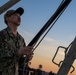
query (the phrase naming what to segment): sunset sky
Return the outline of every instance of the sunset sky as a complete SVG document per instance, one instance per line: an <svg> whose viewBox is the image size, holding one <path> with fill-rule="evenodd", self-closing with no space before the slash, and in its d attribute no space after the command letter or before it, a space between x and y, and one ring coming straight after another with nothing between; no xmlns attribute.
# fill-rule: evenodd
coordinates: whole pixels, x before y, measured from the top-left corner
<svg viewBox="0 0 76 75"><path fill-rule="evenodd" d="M56 51L58 46L61 46L68 47L69 45L74 39L76 35L76 0L72 0L72 1L63 13L55 24L46 36L39 45L34 52L34 55L32 60L30 61L32 62L30 66L33 68L38 68L39 64L42 64L43 66L43 68L42 69L48 72L51 71L55 72L56 74L58 71L59 67L53 63L52 64L52 59ZM21 17L22 21L20 27L19 25L18 31L24 38L27 45L29 44L29 43L38 32L54 13L61 2L63 0L22 0L10 8L8 9L15 9L19 7L23 7L25 11L23 15ZM58 63L64 59L64 49L60 49L58 53L56 58L55 59L56 62ZM0 30L4 29L7 26L4 24L4 20L3 17L5 13L4 11L4 13L0 15ZM10 0L1 0L0 2L0 6L1 6L8 1ZM76 59L73 65L76 69ZM75 70L72 75L76 75L76 70Z"/></svg>

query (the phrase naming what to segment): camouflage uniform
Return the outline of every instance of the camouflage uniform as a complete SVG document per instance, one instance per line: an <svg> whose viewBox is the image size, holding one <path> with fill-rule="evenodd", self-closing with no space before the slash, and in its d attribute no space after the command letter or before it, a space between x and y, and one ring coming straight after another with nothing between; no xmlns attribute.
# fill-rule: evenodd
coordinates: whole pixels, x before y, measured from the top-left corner
<svg viewBox="0 0 76 75"><path fill-rule="evenodd" d="M18 32L17 36L14 36L11 31L9 27L6 28L1 31L0 32L0 75L19 75L17 74L18 70L18 61L21 60L19 59L23 57L18 56L17 52L18 50L19 49L25 46L25 43L23 38Z"/></svg>

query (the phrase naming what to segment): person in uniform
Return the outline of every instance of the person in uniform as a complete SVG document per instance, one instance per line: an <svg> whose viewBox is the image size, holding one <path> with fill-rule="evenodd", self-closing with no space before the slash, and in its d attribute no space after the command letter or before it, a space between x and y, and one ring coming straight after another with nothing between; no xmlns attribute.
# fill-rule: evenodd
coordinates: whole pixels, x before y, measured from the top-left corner
<svg viewBox="0 0 76 75"><path fill-rule="evenodd" d="M19 34L17 30L20 25L21 21L21 16L24 12L24 9L21 7L17 8L19 9L13 10L9 10L5 13L4 17L4 21L7 26L6 28L0 31L0 75L18 75L18 71L19 63L20 60L24 60L24 55L26 55L27 56L29 61L32 59L34 53L32 51L33 47L31 46L26 46L26 44L23 37Z"/></svg>

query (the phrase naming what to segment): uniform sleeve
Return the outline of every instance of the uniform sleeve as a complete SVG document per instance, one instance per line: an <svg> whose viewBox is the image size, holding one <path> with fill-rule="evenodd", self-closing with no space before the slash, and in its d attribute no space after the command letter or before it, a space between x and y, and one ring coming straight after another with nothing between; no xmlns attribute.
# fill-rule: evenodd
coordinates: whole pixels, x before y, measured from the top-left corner
<svg viewBox="0 0 76 75"><path fill-rule="evenodd" d="M0 58L7 58L15 56L14 55L14 51L12 49L11 51L10 43L9 45L7 40L1 32L0 33Z"/></svg>
<svg viewBox="0 0 76 75"><path fill-rule="evenodd" d="M19 66L23 64L24 64L26 57L24 56L20 56L22 57L19 57L18 63L19 61ZM21 42L22 42L23 47L27 46L26 45L24 38L23 38Z"/></svg>

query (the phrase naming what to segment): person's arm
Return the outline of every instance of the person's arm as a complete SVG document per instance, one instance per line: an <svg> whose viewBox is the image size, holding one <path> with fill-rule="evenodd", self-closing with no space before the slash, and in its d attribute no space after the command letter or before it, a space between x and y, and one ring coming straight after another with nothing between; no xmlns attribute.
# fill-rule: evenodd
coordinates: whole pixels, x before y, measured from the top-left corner
<svg viewBox="0 0 76 75"><path fill-rule="evenodd" d="M0 58L8 58L12 57L10 58L14 57L14 52L15 51L11 50L10 44L8 44L8 42L4 35L0 32Z"/></svg>

